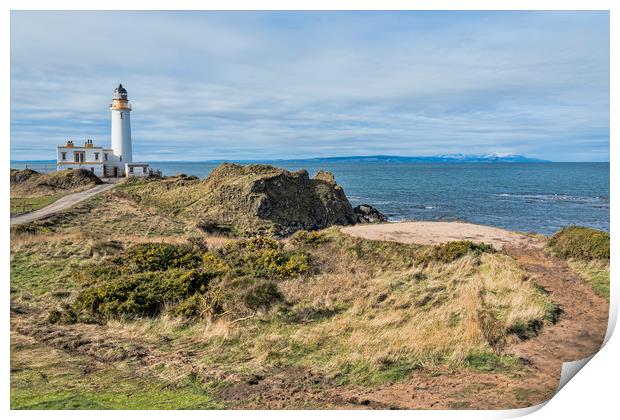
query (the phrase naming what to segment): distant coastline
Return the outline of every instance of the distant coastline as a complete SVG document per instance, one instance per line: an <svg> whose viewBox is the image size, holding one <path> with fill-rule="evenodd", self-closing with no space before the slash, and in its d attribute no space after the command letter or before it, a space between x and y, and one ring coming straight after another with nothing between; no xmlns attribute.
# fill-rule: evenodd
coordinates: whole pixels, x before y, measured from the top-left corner
<svg viewBox="0 0 620 420"><path fill-rule="evenodd" d="M224 162L253 163L301 162L317 163L318 162L345 162L349 163L362 162L386 162L395 163L399 162L414 163L434 163L438 162L455 163L463 162L482 163L486 162L491 163L551 163L554 161L535 158L514 154L497 154L449 154L425 156L374 155L370 155L366 156L362 155L344 156L300 158L256 159L252 160L248 159L216 159L192 161L149 160L152 162L186 162L196 163L203 162L207 163ZM11 160L11 163L24 163L28 162L47 163L55 163L55 160Z"/></svg>

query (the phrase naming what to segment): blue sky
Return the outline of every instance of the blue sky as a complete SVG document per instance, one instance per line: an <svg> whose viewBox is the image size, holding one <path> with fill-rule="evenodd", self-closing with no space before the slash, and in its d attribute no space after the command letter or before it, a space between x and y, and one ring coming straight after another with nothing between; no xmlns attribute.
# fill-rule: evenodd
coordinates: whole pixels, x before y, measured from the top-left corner
<svg viewBox="0 0 620 420"><path fill-rule="evenodd" d="M108 107L114 87L122 81L133 104L132 131L135 160L267 159L385 154L398 155L427 155L451 153L514 153L558 161L609 161L609 16L607 12L60 12L11 12L11 159L55 159L55 146L69 139L94 139L95 143L109 145L110 117Z"/></svg>

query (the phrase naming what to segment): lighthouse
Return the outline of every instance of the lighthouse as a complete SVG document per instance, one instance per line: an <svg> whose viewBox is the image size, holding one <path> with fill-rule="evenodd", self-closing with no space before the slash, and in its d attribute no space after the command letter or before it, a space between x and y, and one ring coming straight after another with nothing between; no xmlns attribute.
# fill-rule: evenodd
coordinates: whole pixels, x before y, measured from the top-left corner
<svg viewBox="0 0 620 420"><path fill-rule="evenodd" d="M114 91L112 102L110 106L111 114L111 144L114 155L118 157L123 164L132 163L132 150L131 133L130 118L131 106L128 100L127 90L120 84Z"/></svg>
<svg viewBox="0 0 620 420"><path fill-rule="evenodd" d="M86 169L101 177L146 177L154 175L161 175L161 171L154 171L150 168L148 163L133 162L130 118L131 106L128 100L127 91L120 83L114 91L112 102L109 106L111 113L111 148L105 148L94 144L92 139L87 139L82 146L71 140L67 140L65 144L57 147L57 169Z"/></svg>

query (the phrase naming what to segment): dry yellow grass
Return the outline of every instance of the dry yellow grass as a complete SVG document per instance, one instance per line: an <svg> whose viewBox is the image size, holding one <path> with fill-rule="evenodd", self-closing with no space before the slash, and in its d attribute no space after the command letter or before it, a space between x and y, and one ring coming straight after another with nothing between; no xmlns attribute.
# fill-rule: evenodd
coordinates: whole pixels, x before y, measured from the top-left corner
<svg viewBox="0 0 620 420"><path fill-rule="evenodd" d="M299 328L291 337L308 347L322 347L337 354L337 363L367 361L376 364L404 358L418 361L424 365L443 360L458 363L473 351L501 351L496 342L506 338L506 329L514 322L544 317L545 308L538 291L533 285L523 281L523 273L509 256L484 254L479 264L475 257L465 257L450 264L432 265L423 270L417 268L398 274L388 273L373 277L367 275L351 276L347 273L332 274L298 284L289 284L286 290L289 298L317 307L329 308L335 304L350 301L351 305L348 310L324 322ZM498 334L503 336L489 340Z"/></svg>

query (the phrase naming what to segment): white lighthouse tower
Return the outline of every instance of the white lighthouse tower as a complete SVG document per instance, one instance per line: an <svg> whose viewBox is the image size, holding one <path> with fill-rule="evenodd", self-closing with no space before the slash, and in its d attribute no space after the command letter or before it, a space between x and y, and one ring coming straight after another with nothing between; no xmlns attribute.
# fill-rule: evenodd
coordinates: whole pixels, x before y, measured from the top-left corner
<svg viewBox="0 0 620 420"><path fill-rule="evenodd" d="M133 162L130 118L131 106L128 101L127 90L120 84L114 91L112 102L109 107L111 111L111 149L95 145L91 139L86 140L82 147L72 140L67 140L65 144L57 147L57 169L86 169L102 177L145 177L153 175L161 175L161 172L152 170L147 163Z"/></svg>
<svg viewBox="0 0 620 420"><path fill-rule="evenodd" d="M112 102L110 106L111 114L111 144L114 155L118 157L123 166L127 163L132 163L132 148L130 118L131 106L128 101L127 90L120 84L114 91Z"/></svg>

